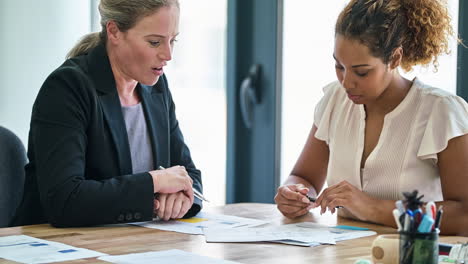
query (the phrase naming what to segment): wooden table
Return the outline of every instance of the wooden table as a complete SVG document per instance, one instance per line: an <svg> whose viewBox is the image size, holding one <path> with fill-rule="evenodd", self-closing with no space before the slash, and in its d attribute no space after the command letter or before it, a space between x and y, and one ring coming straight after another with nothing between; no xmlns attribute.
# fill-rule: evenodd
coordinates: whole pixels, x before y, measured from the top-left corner
<svg viewBox="0 0 468 264"><path fill-rule="evenodd" d="M21 234L63 243L78 247L89 249L112 255L178 249L201 255L245 263L291 264L296 263L353 263L358 259L371 259L370 252L370 247L376 236L361 238L339 242L335 245L324 245L316 247L304 247L281 244L269 243L206 243L203 235L192 235L163 231L135 226L100 227L78 228L55 228L48 225L34 225L30 226L7 228L0 228L0 236L16 235ZM331 226L336 225L350 225L370 228L380 234L396 233L395 229L387 227L344 219L328 214L320 215L318 209L314 209L311 213L294 220L287 219L281 215L274 204L241 203L217 207L206 207L204 211L266 220L274 225L309 221ZM468 237L454 237L442 236L439 241L447 243L468 242ZM72 261L66 263L106 263L95 258ZM0 259L0 263L14 263L3 259Z"/></svg>

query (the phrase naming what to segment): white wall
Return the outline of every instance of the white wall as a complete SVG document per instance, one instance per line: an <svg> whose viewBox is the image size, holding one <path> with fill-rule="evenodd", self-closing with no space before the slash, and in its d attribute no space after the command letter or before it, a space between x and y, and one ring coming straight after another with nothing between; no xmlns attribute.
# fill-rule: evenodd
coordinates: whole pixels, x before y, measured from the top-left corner
<svg viewBox="0 0 468 264"><path fill-rule="evenodd" d="M67 0L0 0L0 7L0 125L8 128L16 133L26 145L32 106L38 91L46 77L63 62L67 52L78 40L82 36L90 31L90 1L86 0L73 1Z"/></svg>

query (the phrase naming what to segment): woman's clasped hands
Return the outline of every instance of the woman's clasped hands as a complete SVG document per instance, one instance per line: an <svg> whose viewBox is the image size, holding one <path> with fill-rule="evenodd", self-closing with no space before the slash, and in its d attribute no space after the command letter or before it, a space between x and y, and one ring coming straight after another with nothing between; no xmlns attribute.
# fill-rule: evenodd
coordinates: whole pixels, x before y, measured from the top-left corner
<svg viewBox="0 0 468 264"><path fill-rule="evenodd" d="M192 206L194 199L193 188L192 190L193 181L189 176L184 166L175 166L162 170L157 170L149 172L153 176L155 192L156 193L154 201L154 214L163 220L175 219L182 218Z"/></svg>
<svg viewBox="0 0 468 264"><path fill-rule="evenodd" d="M321 208L320 213L323 214L328 210L332 213L336 212L337 208L343 207L359 219L365 220L371 212L375 212L374 207L378 206L375 199L366 194L348 182L346 180L322 190L324 191L316 198L315 202L311 202L308 198L309 189L302 184L290 184L279 187L275 199L278 208L283 215L289 218L295 218L303 215L309 212L311 209L319 207Z"/></svg>

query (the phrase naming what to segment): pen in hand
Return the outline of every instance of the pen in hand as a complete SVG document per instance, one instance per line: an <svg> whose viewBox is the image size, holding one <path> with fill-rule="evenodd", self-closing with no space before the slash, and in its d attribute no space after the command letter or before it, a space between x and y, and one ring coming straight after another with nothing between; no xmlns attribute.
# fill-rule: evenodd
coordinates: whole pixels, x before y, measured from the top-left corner
<svg viewBox="0 0 468 264"><path fill-rule="evenodd" d="M306 196L309 200L311 202L316 202L317 199L315 198L309 197L311 196L307 195Z"/></svg>
<svg viewBox="0 0 468 264"><path fill-rule="evenodd" d="M200 199L201 200L206 201L204 202L209 202L209 200L208 200L197 190L193 187L192 186L193 193L194 191L194 196ZM164 170L165 168L161 166L160 167L159 165L158 170Z"/></svg>
<svg viewBox="0 0 468 264"><path fill-rule="evenodd" d="M305 196L309 199L310 202L316 202L317 198L313 198L308 195ZM336 206L335 208L339 209L344 207L342 206Z"/></svg>

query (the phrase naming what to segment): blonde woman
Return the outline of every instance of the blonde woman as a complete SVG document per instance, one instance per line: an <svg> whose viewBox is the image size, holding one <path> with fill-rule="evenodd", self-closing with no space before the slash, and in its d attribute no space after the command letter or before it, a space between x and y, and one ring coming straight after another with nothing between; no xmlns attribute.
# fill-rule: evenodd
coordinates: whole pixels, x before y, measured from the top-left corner
<svg viewBox="0 0 468 264"><path fill-rule="evenodd" d="M173 46L179 32L179 4L177 0L101 0L99 7L102 31L85 36L71 51L67 60L48 77L41 88L33 107L28 150L29 163L26 167L26 181L23 201L11 225L35 224L47 222L58 227L83 226L153 220L154 213L164 220L193 216L201 209L201 201L194 197L192 187L202 192L201 174L192 161L189 150L185 143L175 115L175 108L163 69L172 58ZM157 170L160 166L168 169Z"/></svg>

